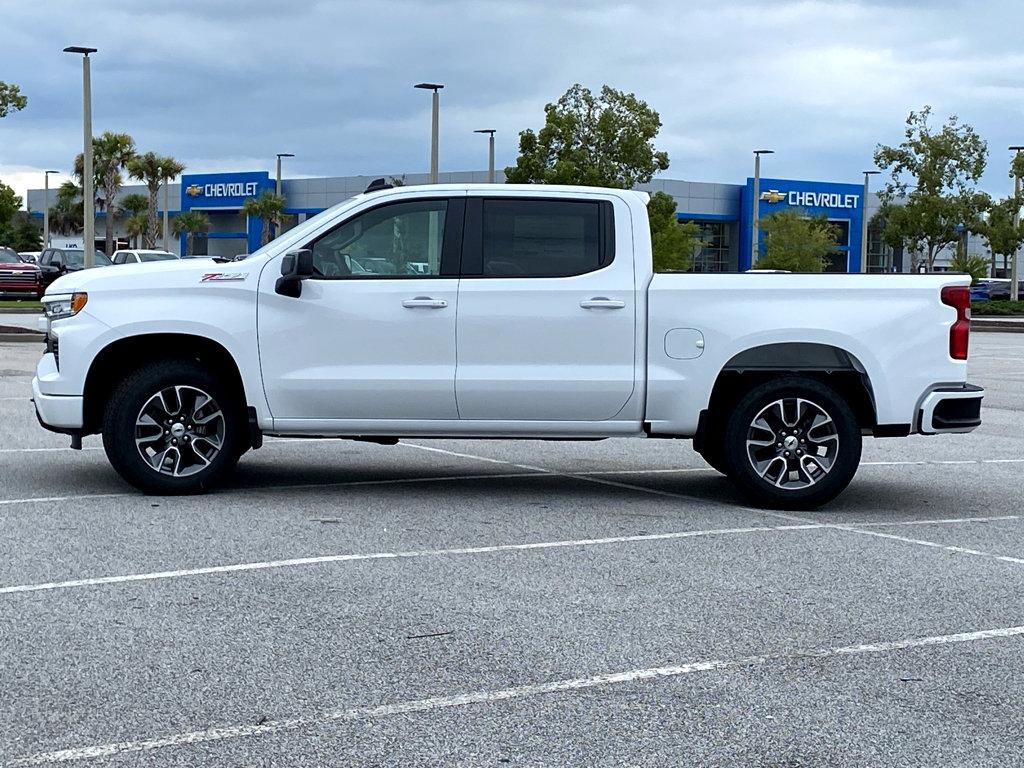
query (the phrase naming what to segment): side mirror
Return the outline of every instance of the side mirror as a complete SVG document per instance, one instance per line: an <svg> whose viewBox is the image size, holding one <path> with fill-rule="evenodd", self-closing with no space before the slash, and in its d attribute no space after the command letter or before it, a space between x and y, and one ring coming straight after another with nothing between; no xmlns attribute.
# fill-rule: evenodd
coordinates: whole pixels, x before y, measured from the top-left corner
<svg viewBox="0 0 1024 769"><path fill-rule="evenodd" d="M281 264L281 276L275 284L275 292L281 295L296 298L301 297L301 282L314 274L313 253L308 248L285 254Z"/></svg>

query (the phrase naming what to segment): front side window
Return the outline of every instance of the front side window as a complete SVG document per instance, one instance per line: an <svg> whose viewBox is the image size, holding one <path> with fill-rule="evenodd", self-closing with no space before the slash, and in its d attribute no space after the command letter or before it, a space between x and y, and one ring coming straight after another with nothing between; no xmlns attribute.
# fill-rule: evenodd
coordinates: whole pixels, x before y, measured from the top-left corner
<svg viewBox="0 0 1024 769"><path fill-rule="evenodd" d="M390 204L363 213L345 222L307 246L313 253L314 266L323 278L396 277L437 276L440 272L445 223L448 204L446 200L422 200Z"/></svg>
<svg viewBox="0 0 1024 769"><path fill-rule="evenodd" d="M494 277L567 277L587 273L602 267L600 203L582 201L484 199L482 205L482 275Z"/></svg>

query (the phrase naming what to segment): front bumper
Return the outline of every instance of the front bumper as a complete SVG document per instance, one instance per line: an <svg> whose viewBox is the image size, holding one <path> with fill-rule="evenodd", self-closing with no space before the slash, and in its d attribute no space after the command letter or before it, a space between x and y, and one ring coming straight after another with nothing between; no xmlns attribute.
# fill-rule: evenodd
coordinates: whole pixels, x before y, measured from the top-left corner
<svg viewBox="0 0 1024 769"><path fill-rule="evenodd" d="M918 411L918 431L924 434L955 433L964 433L971 432L981 424L981 403L985 393L984 388L967 383L957 386L939 387L929 392L923 399Z"/></svg>
<svg viewBox="0 0 1024 769"><path fill-rule="evenodd" d="M42 393L40 381L58 376L57 365L53 353L45 353L37 366L37 375L32 379L33 400L40 425L55 432L79 431L84 425L83 412L83 397L79 395L50 395Z"/></svg>

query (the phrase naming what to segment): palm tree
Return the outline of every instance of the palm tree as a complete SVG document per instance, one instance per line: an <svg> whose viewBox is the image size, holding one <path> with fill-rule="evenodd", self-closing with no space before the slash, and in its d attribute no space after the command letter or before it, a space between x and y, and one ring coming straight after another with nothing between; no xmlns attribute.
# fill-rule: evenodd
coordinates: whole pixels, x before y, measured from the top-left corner
<svg viewBox="0 0 1024 769"><path fill-rule="evenodd" d="M283 216L285 205L285 199L283 195L279 195L266 189L259 198L249 198L243 204L241 211L244 216L253 216L262 219L261 245L266 245L270 240L270 227L272 222L276 227L280 225Z"/></svg>
<svg viewBox="0 0 1024 769"><path fill-rule="evenodd" d="M125 222L126 231L131 238L134 248L139 246L139 237L144 234L148 225L148 221L145 212L148 206L147 196L139 194L131 194L125 196L118 201L119 210L128 215ZM142 223L141 230L138 224Z"/></svg>
<svg viewBox="0 0 1024 769"><path fill-rule="evenodd" d="M145 235L145 247L154 248L156 244L158 227L157 218L158 203L157 198L161 184L165 184L182 173L185 168L184 164L169 156L161 156L153 152L148 152L141 155L137 155L129 161L127 167L130 177L144 182L148 189L148 225Z"/></svg>
<svg viewBox="0 0 1024 769"><path fill-rule="evenodd" d="M113 251L115 205L114 200L123 183L121 171L135 154L134 140L129 134L106 131L100 137L93 137L94 173L95 194L97 207L106 211L106 226L105 249L108 254ZM81 182L84 172L84 160L80 153L75 162L75 175Z"/></svg>
<svg viewBox="0 0 1024 769"><path fill-rule="evenodd" d="M83 228L83 204L81 200L82 191L80 187L70 180L65 182L58 188L55 203L50 209L50 221L52 229L61 235L71 235Z"/></svg>
<svg viewBox="0 0 1024 769"><path fill-rule="evenodd" d="M145 235L148 229L148 218L144 212L139 212L133 214L125 220L125 230L129 236L134 247L138 247L140 239Z"/></svg>
<svg viewBox="0 0 1024 769"><path fill-rule="evenodd" d="M182 232L186 234L186 255L192 255L194 234L207 231L210 226L210 221L208 215L201 211L184 211L173 219L172 226L174 233L179 236Z"/></svg>

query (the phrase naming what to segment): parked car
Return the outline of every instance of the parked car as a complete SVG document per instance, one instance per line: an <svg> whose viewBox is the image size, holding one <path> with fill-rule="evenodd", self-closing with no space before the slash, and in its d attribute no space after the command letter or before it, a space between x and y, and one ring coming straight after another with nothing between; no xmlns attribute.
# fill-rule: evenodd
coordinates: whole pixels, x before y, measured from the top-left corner
<svg viewBox="0 0 1024 769"><path fill-rule="evenodd" d="M1006 300L1010 299L1011 293L1011 283L1010 279L991 278L984 278L979 280L972 289L983 289L987 294L986 299L995 300ZM980 290L974 293L980 294Z"/></svg>
<svg viewBox="0 0 1024 769"><path fill-rule="evenodd" d="M137 249L129 249L125 250L119 250L115 252L111 260L114 265L125 264L134 264L177 260L181 258L177 255L163 250Z"/></svg>
<svg viewBox="0 0 1024 769"><path fill-rule="evenodd" d="M547 185L445 185L386 189L358 196L297 226L241 261L196 264L186 259L141 270L99 270L66 276L50 286L44 299L51 350L41 357L32 386L41 425L70 435L77 449L83 435L101 433L107 456L124 479L150 494L202 492L221 481L244 452L261 445L264 435L353 438L391 445L403 437L591 440L615 437L693 440L697 450L757 504L788 509L816 508L846 488L861 461L862 437L968 432L980 425L983 389L967 383L970 277L952 274L653 274L646 194L627 190ZM366 270L378 258L398 267L388 274L352 271L353 259ZM401 266L428 263L427 276Z"/></svg>
<svg viewBox="0 0 1024 769"><path fill-rule="evenodd" d="M0 246L0 295L12 298L38 298L42 296L44 291L40 268L33 263L27 262L16 252L12 249Z"/></svg>
<svg viewBox="0 0 1024 769"><path fill-rule="evenodd" d="M77 273L85 268L85 254L84 249L74 248L47 248L41 253L38 267L42 272L42 279L44 287L49 285L59 278L70 273ZM111 262L102 251L96 250L95 255L95 267L109 266Z"/></svg>
<svg viewBox="0 0 1024 769"><path fill-rule="evenodd" d="M24 262L28 263L37 264L41 251L25 251L23 252L18 252L19 257L21 257Z"/></svg>

